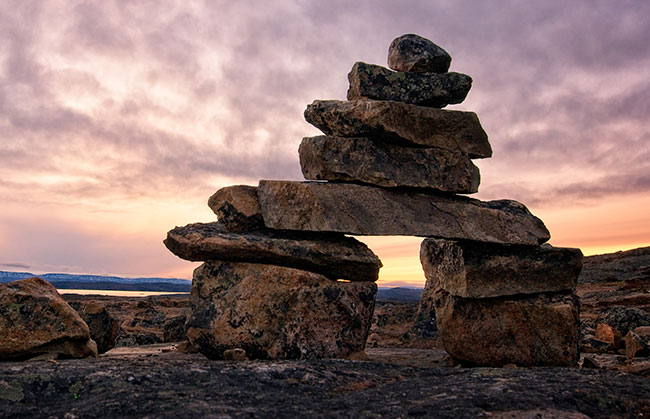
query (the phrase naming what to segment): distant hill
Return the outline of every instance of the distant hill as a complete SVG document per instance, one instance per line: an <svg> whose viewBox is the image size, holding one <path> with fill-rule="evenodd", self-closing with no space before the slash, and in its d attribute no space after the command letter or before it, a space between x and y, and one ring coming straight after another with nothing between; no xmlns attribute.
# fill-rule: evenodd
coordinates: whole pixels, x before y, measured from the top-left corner
<svg viewBox="0 0 650 419"><path fill-rule="evenodd" d="M53 284L56 288L63 289L115 290L134 291L188 292L190 291L191 281L187 280L171 278L126 278L114 276L88 275L83 275L59 273L52 273L37 275L27 272L14 272L0 271L0 283L5 283L37 276ZM422 291L422 288L392 287L378 287L377 300L400 302L419 302Z"/></svg>
<svg viewBox="0 0 650 419"><path fill-rule="evenodd" d="M391 288L383 287L379 287L377 294L377 300L399 302L412 302L419 303L423 288L415 288L397 287Z"/></svg>
<svg viewBox="0 0 650 419"><path fill-rule="evenodd" d="M125 278L113 276L87 275L82 275L58 273L52 273L37 275L27 272L12 272L0 271L0 283L4 283L28 278L37 276L53 284L56 288L63 289L77 289L138 291L189 292L191 285L191 281L187 280L171 278Z"/></svg>

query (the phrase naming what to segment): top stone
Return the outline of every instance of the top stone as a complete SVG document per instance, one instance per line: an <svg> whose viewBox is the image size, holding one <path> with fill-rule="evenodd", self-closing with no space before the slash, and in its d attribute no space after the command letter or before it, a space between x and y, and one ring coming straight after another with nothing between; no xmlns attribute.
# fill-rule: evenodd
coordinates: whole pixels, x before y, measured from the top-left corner
<svg viewBox="0 0 650 419"><path fill-rule="evenodd" d="M388 66L392 69L397 71L427 73L444 73L448 71L451 61L451 57L446 51L429 40L414 34L407 34L399 37L392 41L389 48L388 59Z"/></svg>

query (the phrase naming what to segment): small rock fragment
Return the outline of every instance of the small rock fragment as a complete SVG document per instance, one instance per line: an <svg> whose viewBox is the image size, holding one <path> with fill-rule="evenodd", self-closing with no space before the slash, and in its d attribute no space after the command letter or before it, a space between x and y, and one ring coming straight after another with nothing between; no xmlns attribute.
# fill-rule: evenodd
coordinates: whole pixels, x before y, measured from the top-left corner
<svg viewBox="0 0 650 419"><path fill-rule="evenodd" d="M239 232L258 229L263 227L263 222L257 197L257 188L253 186L243 185L238 185L221 188L209 198L208 205L217 216L219 221L223 224L226 229L233 232Z"/></svg>
<svg viewBox="0 0 650 419"><path fill-rule="evenodd" d="M388 66L392 69L398 71L404 71L426 73L430 72L435 73L444 73L448 71L451 61L451 56L444 49L427 39L415 34L405 34L392 41L389 47L388 58Z"/></svg>
<svg viewBox="0 0 650 419"><path fill-rule="evenodd" d="M650 356L650 327L646 326L641 327L628 331L625 337L625 346L626 352L625 354L628 359L632 359L636 357L646 357Z"/></svg>
<svg viewBox="0 0 650 419"><path fill-rule="evenodd" d="M229 349L224 351L223 354L223 358L224 360L235 361L244 361L248 360L248 358L244 349L238 348L232 348L234 349Z"/></svg>
<svg viewBox="0 0 650 419"><path fill-rule="evenodd" d="M598 323L596 330L595 338L601 341L606 342L613 346L614 349L619 349L623 347L623 336L618 330L611 326L605 323Z"/></svg>

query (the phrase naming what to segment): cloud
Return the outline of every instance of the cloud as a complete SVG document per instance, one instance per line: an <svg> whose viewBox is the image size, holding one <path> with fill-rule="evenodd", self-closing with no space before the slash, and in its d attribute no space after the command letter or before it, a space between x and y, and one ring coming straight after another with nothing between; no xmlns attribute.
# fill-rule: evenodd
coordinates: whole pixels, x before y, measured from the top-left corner
<svg viewBox="0 0 650 419"><path fill-rule="evenodd" d="M0 262L0 267L4 268L13 269L21 269L28 270L32 267L30 265L22 263L6 263Z"/></svg>
<svg viewBox="0 0 650 419"><path fill-rule="evenodd" d="M389 42L403 33L418 33L440 44L453 55L452 70L470 74L475 82L466 102L450 108L476 111L493 144L494 158L478 162L482 173L481 198L515 198L531 206L569 206L648 193L650 115L650 24L650 3L632 0L556 1L525 3L514 0L499 0L490 2L413 0L407 1L279 1L262 4L256 1L166 1L116 2L10 0L0 5L0 200L18 205L51 205L73 211L117 213L134 202L175 204L180 200L205 200L214 189L232 183L256 184L262 178L301 179L297 150L301 138L319 133L302 119L302 111L314 99L345 99L348 72L356 60L385 65ZM98 239L93 235L81 235L74 243ZM86 259L99 263L96 257L82 252Z"/></svg>

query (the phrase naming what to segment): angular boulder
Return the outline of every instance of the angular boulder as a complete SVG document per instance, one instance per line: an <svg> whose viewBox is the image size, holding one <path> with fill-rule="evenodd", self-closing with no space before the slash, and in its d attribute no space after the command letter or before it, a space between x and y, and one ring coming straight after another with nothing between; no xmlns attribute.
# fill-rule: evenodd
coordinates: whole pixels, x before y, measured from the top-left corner
<svg viewBox="0 0 650 419"><path fill-rule="evenodd" d="M300 163L303 174L307 180L320 180L360 182L385 187L405 187L424 188L455 193L477 193L480 180L479 170L465 154L442 149L407 147L378 142L365 138L350 138L319 136L303 138L299 148Z"/></svg>
<svg viewBox="0 0 650 419"><path fill-rule="evenodd" d="M547 241L550 236L542 221L531 214L523 204L507 200L485 202L465 197L406 192L356 184L262 180L259 185L258 194L265 225L271 229L339 232L358 235L396 235L425 236L499 243L536 245Z"/></svg>
<svg viewBox="0 0 650 419"><path fill-rule="evenodd" d="M352 101L317 100L308 106L304 113L306 120L329 136L348 137L367 137L375 140L400 144L441 148L464 153L473 158L487 158L493 154L486 134L482 127L476 114L471 112L445 110L391 101L382 101L361 99Z"/></svg>
<svg viewBox="0 0 650 419"><path fill-rule="evenodd" d="M641 326L629 331L628 332L625 337L625 344L626 356L628 359L632 359L636 357L646 357L650 356L650 326Z"/></svg>
<svg viewBox="0 0 650 419"><path fill-rule="evenodd" d="M98 353L102 353L106 352L114 347L120 327L120 321L111 315L106 308L94 302L87 302L77 301L68 303L80 316L89 327L91 339L95 341Z"/></svg>
<svg viewBox="0 0 650 419"><path fill-rule="evenodd" d="M372 282L350 282L332 281L321 275L297 269L261 264L208 261L194 271L190 303L190 314L187 324L187 335L191 344L196 345L201 353L212 359L223 359L225 350L242 348L250 359L285 359L340 358L364 349L373 314L377 285Z"/></svg>
<svg viewBox="0 0 650 419"><path fill-rule="evenodd" d="M234 232L238 232L258 229L263 227L263 220L261 214L257 197L257 188L253 186L243 185L236 185L219 189L216 193L211 196L208 201L208 205L213 211L217 215L218 219L227 230Z"/></svg>
<svg viewBox="0 0 650 419"><path fill-rule="evenodd" d="M418 35L412 34L405 34L392 41L389 47L388 58L388 65L392 70L428 73L446 73L451 63L451 56L443 49L431 41Z"/></svg>
<svg viewBox="0 0 650 419"><path fill-rule="evenodd" d="M261 230L238 233L229 232L219 223L196 223L181 227L177 227L169 232L164 242L168 249L181 258L193 261L221 260L271 264L307 270L321 274L335 280L342 279L353 281L376 281L381 264L379 258L364 244L353 238L337 234Z"/></svg>
<svg viewBox="0 0 650 419"><path fill-rule="evenodd" d="M607 324L603 323L599 323L596 328L595 335L595 339L609 344L615 349L619 349L623 348L624 344L623 337L619 331L613 327Z"/></svg>
<svg viewBox="0 0 650 419"><path fill-rule="evenodd" d="M52 285L40 278L35 277L23 280L0 284L0 360L25 359L44 354L55 356L80 358L97 355L97 346L90 336L89 328L73 308L68 305Z"/></svg>
<svg viewBox="0 0 650 419"><path fill-rule="evenodd" d="M472 85L472 78L467 75L453 72L441 74L430 73L426 74L410 72L395 72L380 66L357 62L348 75L349 87L347 94L347 100L367 99L384 100L401 102L423 106L441 108L451 104L461 103L466 97Z"/></svg>
<svg viewBox="0 0 650 419"><path fill-rule="evenodd" d="M496 298L476 299L456 297L439 288L436 292L436 319L438 328L445 350L456 359L471 365L499 367L508 364L520 366L575 366L579 357L578 345L579 331L579 303L576 296L568 294L541 294L516 298Z"/></svg>
<svg viewBox="0 0 650 419"><path fill-rule="evenodd" d="M481 298L574 290L577 284L577 279L582 266L582 252L578 249L553 247L548 245L540 246L510 246L488 243L464 242L440 239L424 239L420 249L420 260L427 280L425 288L442 288L453 295L468 298Z"/></svg>

